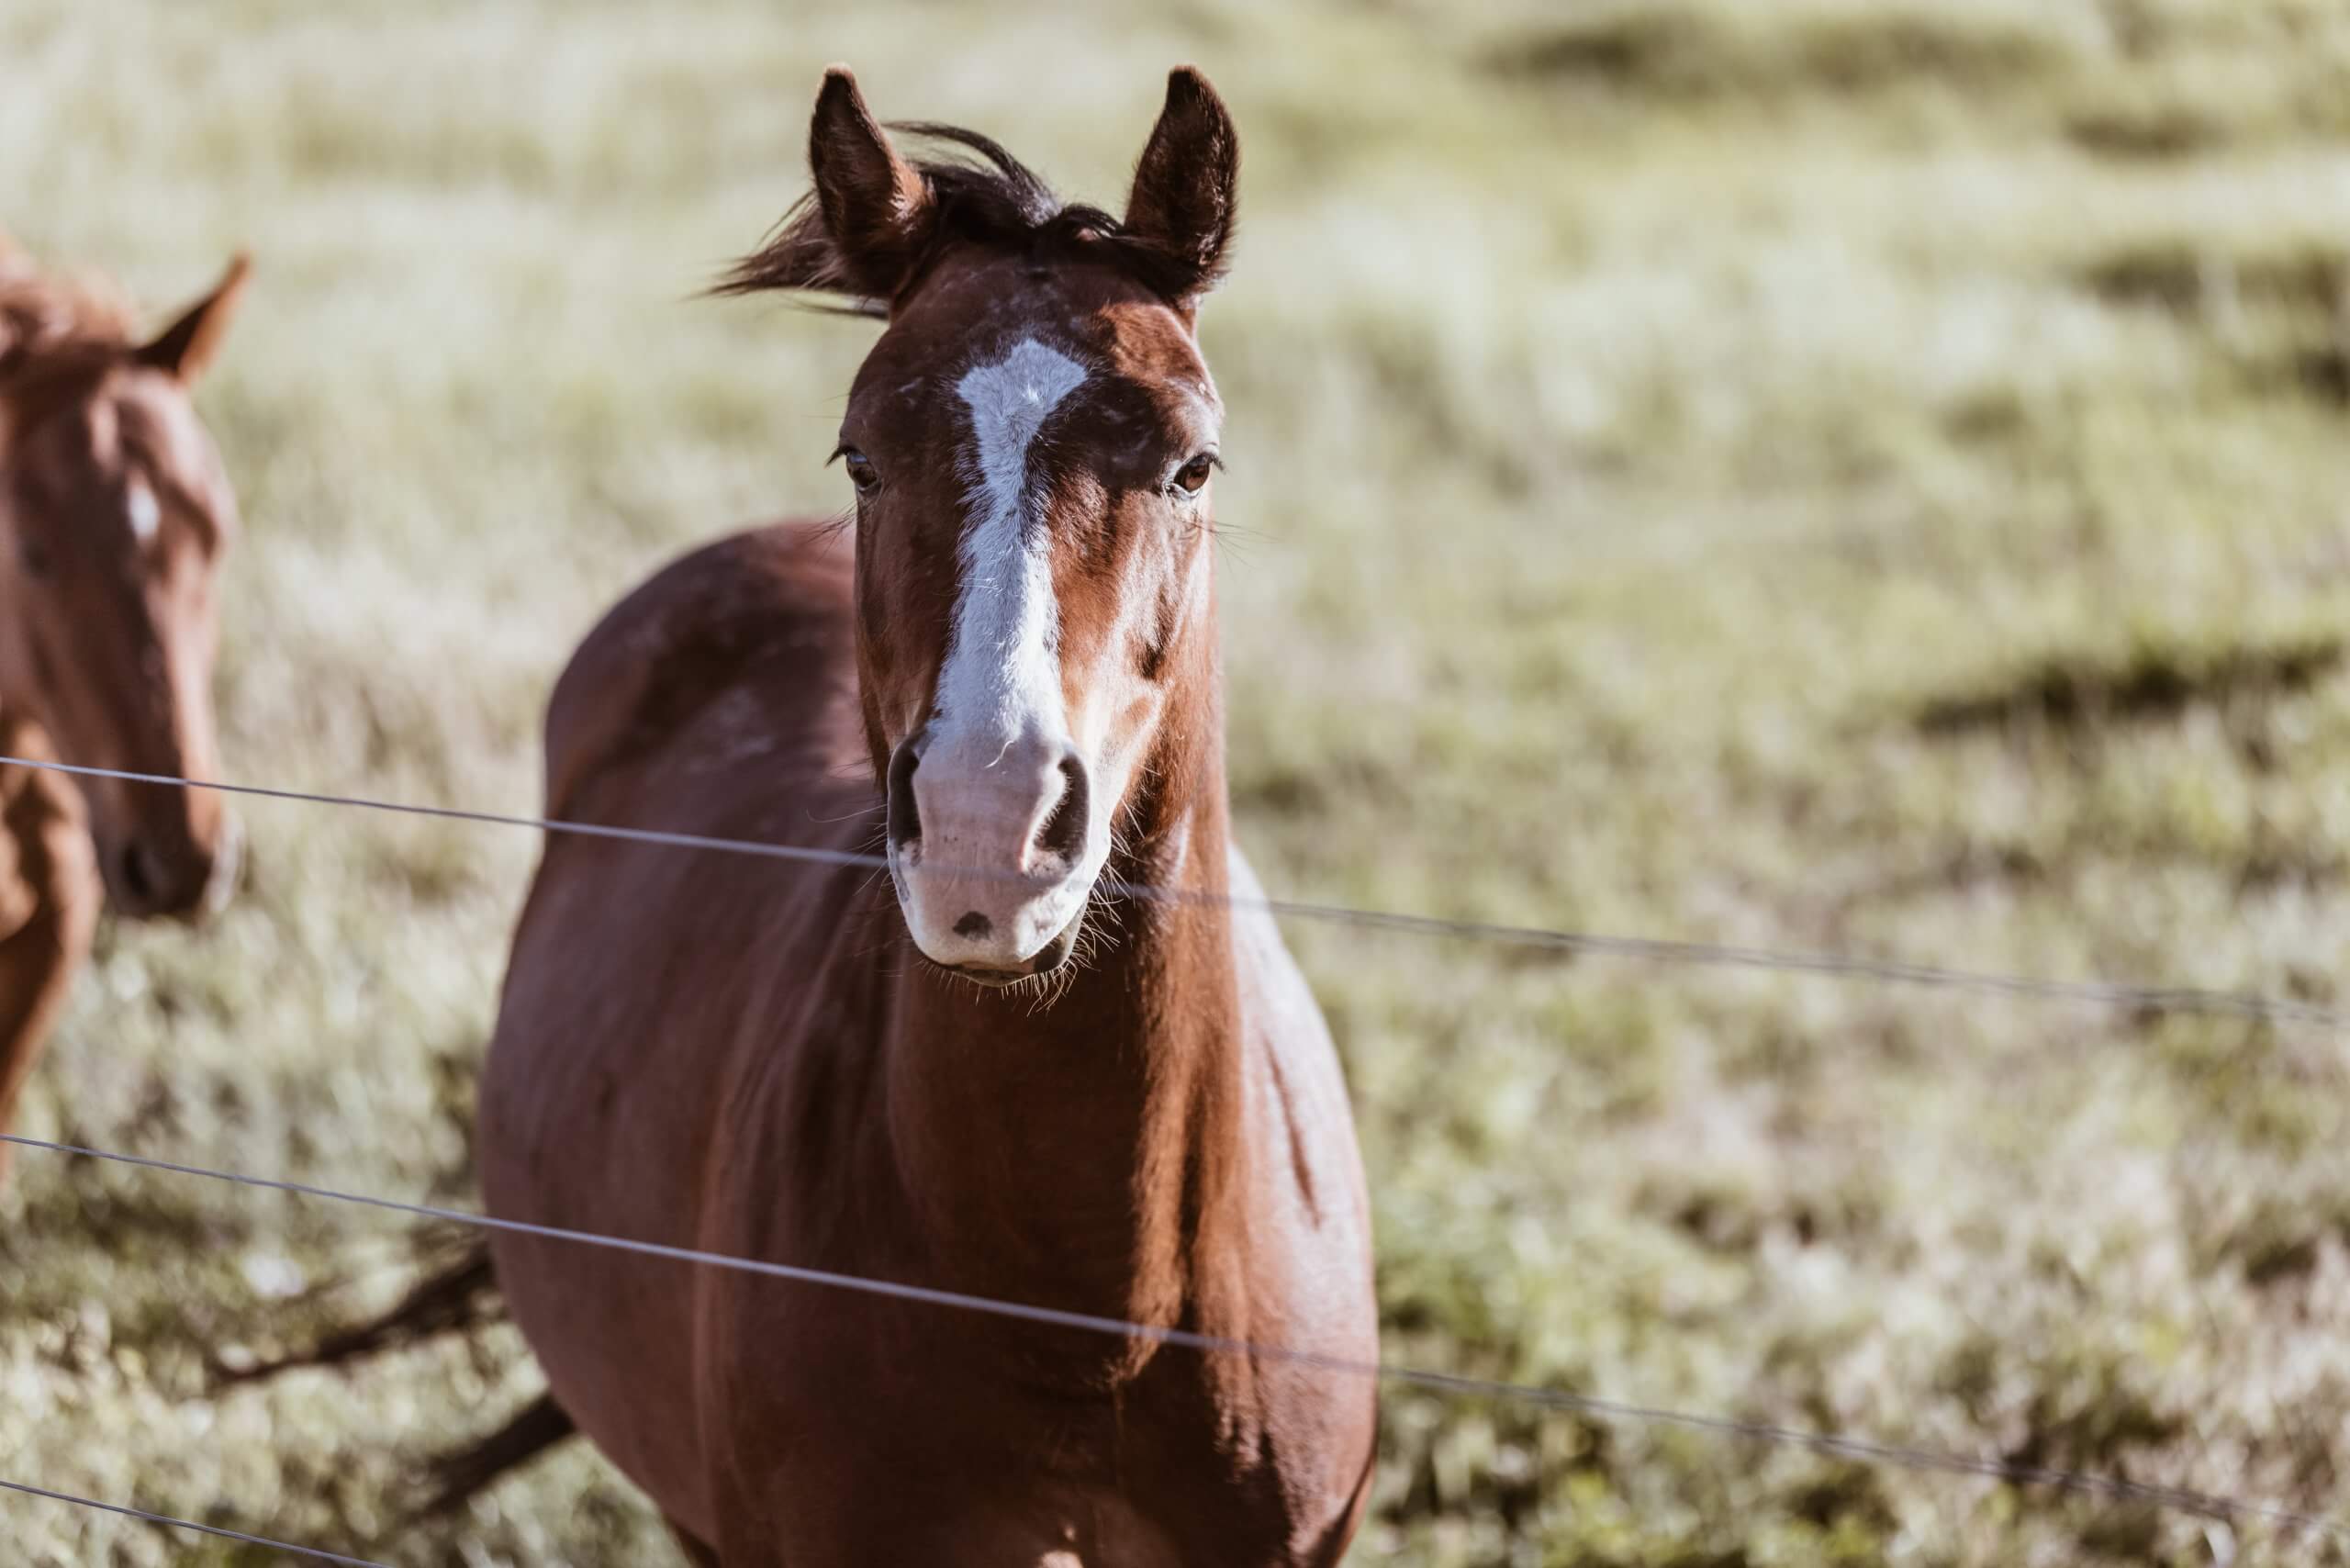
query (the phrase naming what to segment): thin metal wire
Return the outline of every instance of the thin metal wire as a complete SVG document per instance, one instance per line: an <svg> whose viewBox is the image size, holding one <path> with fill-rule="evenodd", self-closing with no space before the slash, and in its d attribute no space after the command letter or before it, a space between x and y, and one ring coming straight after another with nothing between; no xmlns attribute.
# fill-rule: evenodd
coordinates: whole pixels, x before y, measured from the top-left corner
<svg viewBox="0 0 2350 1568"><path fill-rule="evenodd" d="M389 1568L388 1564L176 1518L1 1479L0 1490L120 1516L152 1524L193 1531L314 1560L357 1568Z"/></svg>
<svg viewBox="0 0 2350 1568"><path fill-rule="evenodd" d="M0 1143L509 1233L603 1248L674 1261L728 1270L895 1300L1214 1353L1234 1354L1460 1397L1516 1402L1617 1423L1663 1426L1793 1447L1837 1457L2058 1489L2223 1519L2255 1519L2350 1540L2350 1525L2278 1506L2109 1476L1912 1448L1872 1439L1647 1406L1539 1385L1464 1376L892 1282L528 1222L1 1133Z"/></svg>
<svg viewBox="0 0 2350 1568"><path fill-rule="evenodd" d="M2337 1030L2350 1029L2350 1012L2296 1000L2190 987L2034 978L1835 954L1785 951L1734 945L1615 935L1350 908L1290 900L1214 895L1107 879L1100 886L1105 893L1171 902L1206 904L1428 937L1467 940L1630 960L1789 972L1967 991L2020 999L2121 1007L2142 1012L2233 1016ZM72 775L392 813L837 867L876 868L889 865L882 855L306 791L95 767L0 755L0 764Z"/></svg>

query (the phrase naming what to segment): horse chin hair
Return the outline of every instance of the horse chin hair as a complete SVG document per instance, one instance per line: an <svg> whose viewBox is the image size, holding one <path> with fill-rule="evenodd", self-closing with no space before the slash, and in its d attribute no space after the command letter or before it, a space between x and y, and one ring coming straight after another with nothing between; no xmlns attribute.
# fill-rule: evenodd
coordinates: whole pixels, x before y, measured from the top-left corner
<svg viewBox="0 0 2350 1568"><path fill-rule="evenodd" d="M1047 966L1013 978L981 978L966 969L942 964L921 954L923 965L934 974L960 984L978 996L1030 1002L1032 1014L1049 1006L1064 994L1079 972L1088 966L1110 942L1098 935L1098 923L1088 919L1100 897L1098 889L1090 889L1084 903L1031 964L1051 960Z"/></svg>

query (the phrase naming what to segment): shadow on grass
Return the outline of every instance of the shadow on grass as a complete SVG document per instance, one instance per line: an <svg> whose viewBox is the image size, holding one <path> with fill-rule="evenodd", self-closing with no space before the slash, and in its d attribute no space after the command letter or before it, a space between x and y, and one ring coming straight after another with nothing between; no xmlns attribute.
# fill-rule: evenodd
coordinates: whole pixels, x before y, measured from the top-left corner
<svg viewBox="0 0 2350 1568"><path fill-rule="evenodd" d="M1949 737L2028 726L2078 730L2110 724L2167 722L2196 707L2295 694L2310 689L2341 666L2344 645L2339 638L2319 637L2271 646L2237 644L2205 650L2146 647L2116 663L2052 656L1998 687L1930 699L1915 711L1916 728L1930 737Z"/></svg>

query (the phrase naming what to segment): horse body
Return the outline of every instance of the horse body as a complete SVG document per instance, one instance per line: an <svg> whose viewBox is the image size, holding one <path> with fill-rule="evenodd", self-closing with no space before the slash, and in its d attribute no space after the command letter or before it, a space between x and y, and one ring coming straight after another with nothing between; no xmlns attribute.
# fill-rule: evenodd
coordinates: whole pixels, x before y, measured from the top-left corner
<svg viewBox="0 0 2350 1568"><path fill-rule="evenodd" d="M1268 921L1185 906L1156 905L1120 939L1168 960L1159 997L1112 967L1085 971L1047 1008L975 1017L972 996L890 951L890 893L867 872L572 838L551 845L521 923L484 1103L485 1183L495 1212L683 1246L1357 1357L1371 1327L1359 1301L1317 1311L1318 1282L1359 1278L1369 1242L1343 1092L1317 1014ZM774 1561L747 1543L791 1539L808 1563L876 1561L889 1528L911 1561L1235 1562L1197 1537L1234 1529L1233 1495L1249 1496L1297 1551L1260 1561L1321 1562L1362 1478L1369 1391L1313 1372L996 1320L720 1270L630 1263L558 1242L501 1237L499 1277L566 1410L690 1532L733 1563ZM559 686L550 723L551 810L593 821L858 850L874 842L879 809L862 770L842 545L788 527L715 544L655 578L599 628ZM1225 889L1224 835L1202 822L1192 841L1203 894ZM1291 1497L1273 1466L1314 1452L1316 1484Z"/></svg>
<svg viewBox="0 0 2350 1568"><path fill-rule="evenodd" d="M813 145L826 250L789 229L762 263L867 279L892 322L859 375L844 439L860 494L855 549L825 529L783 525L719 542L665 569L621 603L583 644L556 688L548 720L549 812L588 822L888 855L890 873L579 837L551 842L520 920L481 1098L484 1194L497 1215L1363 1361L1376 1353L1367 1198L1338 1066L1321 1017L1268 916L1225 902L1257 888L1229 837L1205 481L1216 406L1190 336L1189 298L1081 235L1050 265L1030 215L980 212L898 276L887 222L942 218L952 176L898 163L843 73L820 99ZM725 1270L633 1258L504 1232L494 1241L500 1282L565 1412L660 1504L699 1560L740 1568L880 1562L1299 1568L1337 1562L1361 1516L1372 1459L1376 1394L1367 1381L1280 1358L1192 1350ZM1149 177L1203 142L1218 236L1192 257L1204 279L1229 223L1230 126L1203 83L1179 73L1123 232L1169 248L1136 212L1182 205Z"/></svg>
<svg viewBox="0 0 2350 1568"><path fill-rule="evenodd" d="M214 744L209 689L217 627L212 579L236 525L235 501L188 392L214 354L243 290L244 263L155 340L132 339L128 313L107 298L39 274L0 239L0 756L200 779L210 776ZM233 884L239 842L234 821L212 793L0 765L0 1131L4 1129L86 948L102 902L133 916L192 916L216 908Z"/></svg>

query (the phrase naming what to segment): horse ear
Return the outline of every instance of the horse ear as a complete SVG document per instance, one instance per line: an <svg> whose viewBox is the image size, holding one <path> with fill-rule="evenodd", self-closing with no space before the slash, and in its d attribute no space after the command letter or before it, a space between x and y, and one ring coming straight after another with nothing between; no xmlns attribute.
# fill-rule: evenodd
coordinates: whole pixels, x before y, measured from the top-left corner
<svg viewBox="0 0 2350 1568"><path fill-rule="evenodd" d="M1226 107L1204 76L1194 67L1183 66L1169 72L1165 106L1136 168L1124 224L1125 234L1176 261L1191 281L1181 292L1187 301L1209 291L1221 278L1235 225L1239 149L1237 131Z"/></svg>
<svg viewBox="0 0 2350 1568"><path fill-rule="evenodd" d="M929 185L920 171L898 154L862 99L851 71L837 64L827 69L811 120L808 152L815 189L795 207L761 249L739 262L714 286L719 294L743 294L772 289L831 291L887 302L900 291L923 254L936 208Z"/></svg>
<svg viewBox="0 0 2350 1568"><path fill-rule="evenodd" d="M138 362L192 386L213 360L241 300L250 271L249 257L241 253L232 259L226 274L211 293L190 308L165 331L135 352Z"/></svg>
<svg viewBox="0 0 2350 1568"><path fill-rule="evenodd" d="M920 172L898 153L863 100L852 73L843 65L827 69L811 119L809 155L817 201L844 279L859 292L886 300L899 290L919 257L934 209L929 187Z"/></svg>

